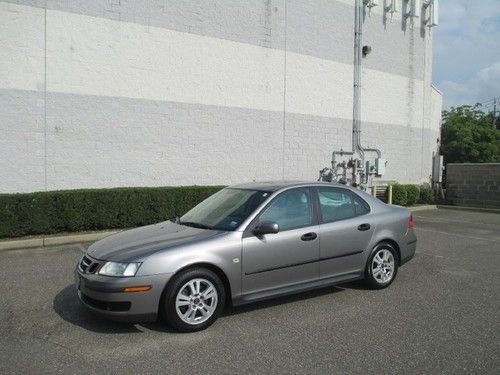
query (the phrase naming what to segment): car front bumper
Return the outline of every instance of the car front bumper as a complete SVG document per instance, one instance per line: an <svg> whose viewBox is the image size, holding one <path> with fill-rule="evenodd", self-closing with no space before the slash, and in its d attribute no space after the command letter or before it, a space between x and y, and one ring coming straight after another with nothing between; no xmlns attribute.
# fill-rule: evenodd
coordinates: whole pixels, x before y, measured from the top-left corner
<svg viewBox="0 0 500 375"><path fill-rule="evenodd" d="M172 274L162 274L149 276L127 277L114 277L104 276L82 272L77 267L74 273L75 283L81 303L88 309L97 314L116 321L129 322L151 322L157 319L160 300L163 291ZM145 286L150 285L152 289L142 292L123 292L124 288L138 286Z"/></svg>

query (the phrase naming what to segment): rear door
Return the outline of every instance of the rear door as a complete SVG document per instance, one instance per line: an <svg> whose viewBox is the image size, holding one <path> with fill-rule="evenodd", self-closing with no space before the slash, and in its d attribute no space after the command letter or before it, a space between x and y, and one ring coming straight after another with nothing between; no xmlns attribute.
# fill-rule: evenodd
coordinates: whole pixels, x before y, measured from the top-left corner
<svg viewBox="0 0 500 375"><path fill-rule="evenodd" d="M364 258L362 253L367 249L375 229L375 223L371 221L370 207L362 198L348 189L337 187L318 187L316 191L319 210L320 234L321 238L320 249L320 278L354 274L364 271Z"/></svg>
<svg viewBox="0 0 500 375"><path fill-rule="evenodd" d="M317 280L319 272L318 266L319 254L319 229L311 188L294 188L282 192L267 205L245 232L242 244L243 294L247 294L282 287L293 284ZM270 222L277 223L279 227L279 233L257 236L252 233L252 229L261 222Z"/></svg>

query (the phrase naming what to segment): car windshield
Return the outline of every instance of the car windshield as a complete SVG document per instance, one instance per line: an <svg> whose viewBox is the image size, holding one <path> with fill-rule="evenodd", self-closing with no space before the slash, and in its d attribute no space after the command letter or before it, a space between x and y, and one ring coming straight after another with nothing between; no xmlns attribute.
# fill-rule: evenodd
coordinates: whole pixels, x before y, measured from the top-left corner
<svg viewBox="0 0 500 375"><path fill-rule="evenodd" d="M179 223L185 225L205 229L212 229L228 231L233 231L263 202L270 196L271 192L265 191L241 189L229 188L225 188L206 199L189 211L181 217Z"/></svg>

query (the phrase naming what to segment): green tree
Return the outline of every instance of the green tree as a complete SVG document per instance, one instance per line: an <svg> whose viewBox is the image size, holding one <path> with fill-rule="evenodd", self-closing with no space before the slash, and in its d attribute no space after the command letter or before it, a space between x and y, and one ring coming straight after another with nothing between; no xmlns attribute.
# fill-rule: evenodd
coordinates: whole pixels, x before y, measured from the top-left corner
<svg viewBox="0 0 500 375"><path fill-rule="evenodd" d="M493 120L492 115L484 112L480 104L473 105L475 106L466 105L457 107L453 107L448 111L443 111L443 123L441 131L441 145L440 152L444 157L445 163L463 163L467 162L474 163L500 162L500 130L494 129L492 124Z"/></svg>

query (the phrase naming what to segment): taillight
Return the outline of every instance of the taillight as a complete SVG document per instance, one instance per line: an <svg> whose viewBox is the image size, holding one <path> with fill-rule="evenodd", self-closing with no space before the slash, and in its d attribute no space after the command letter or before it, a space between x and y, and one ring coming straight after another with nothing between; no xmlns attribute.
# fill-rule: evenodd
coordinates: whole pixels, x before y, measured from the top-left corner
<svg viewBox="0 0 500 375"><path fill-rule="evenodd" d="M411 230L414 228L414 222L412 214L410 214L408 221L408 229Z"/></svg>

